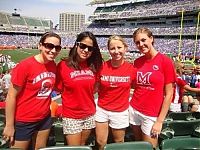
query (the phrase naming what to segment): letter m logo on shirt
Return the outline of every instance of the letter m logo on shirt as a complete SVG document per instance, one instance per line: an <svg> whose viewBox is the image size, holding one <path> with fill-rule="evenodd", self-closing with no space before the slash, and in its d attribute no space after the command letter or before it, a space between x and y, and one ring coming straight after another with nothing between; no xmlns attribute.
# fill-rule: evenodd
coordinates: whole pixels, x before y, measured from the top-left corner
<svg viewBox="0 0 200 150"><path fill-rule="evenodd" d="M153 72L148 72L144 74L141 72L137 72L137 84L142 85L151 85L150 82L150 76L152 73Z"/></svg>

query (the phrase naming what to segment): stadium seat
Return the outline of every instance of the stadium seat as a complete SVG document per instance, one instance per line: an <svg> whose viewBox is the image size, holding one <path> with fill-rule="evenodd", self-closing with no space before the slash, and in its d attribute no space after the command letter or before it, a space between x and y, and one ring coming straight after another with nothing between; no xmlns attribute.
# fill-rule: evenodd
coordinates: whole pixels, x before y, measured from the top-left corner
<svg viewBox="0 0 200 150"><path fill-rule="evenodd" d="M1 115L5 115L5 108L0 107L0 113Z"/></svg>
<svg viewBox="0 0 200 150"><path fill-rule="evenodd" d="M160 149L163 150L200 150L200 138L196 138L192 137L187 138L183 137L184 138L180 138L168 139L164 140L161 142L161 146Z"/></svg>
<svg viewBox="0 0 200 150"><path fill-rule="evenodd" d="M0 138L0 149L5 148L9 147L8 146L7 142L4 141L2 137L2 133L1 131Z"/></svg>
<svg viewBox="0 0 200 150"><path fill-rule="evenodd" d="M135 140L134 135L132 129L132 127L130 126L126 128L126 130L124 140L126 142L134 141Z"/></svg>
<svg viewBox="0 0 200 150"><path fill-rule="evenodd" d="M5 115L1 114L0 115L0 135L2 135L4 129L5 123Z"/></svg>
<svg viewBox="0 0 200 150"><path fill-rule="evenodd" d="M1 124L5 122L5 115L1 114L0 115L0 127L1 125Z"/></svg>
<svg viewBox="0 0 200 150"><path fill-rule="evenodd" d="M139 150L153 150L153 149L152 145L148 142L140 141L134 141L130 142L118 143L113 143L107 144L105 145L104 150L134 150L132 149Z"/></svg>
<svg viewBox="0 0 200 150"><path fill-rule="evenodd" d="M169 121L164 122L163 127L161 133L159 137L162 139L168 139L178 136L193 136L200 137L200 119L198 119L194 120L187 121L183 120Z"/></svg>
<svg viewBox="0 0 200 150"><path fill-rule="evenodd" d="M0 137L2 135L4 128L4 126L0 126Z"/></svg>
<svg viewBox="0 0 200 150"><path fill-rule="evenodd" d="M52 127L54 131L55 135L56 144L59 143L63 143L63 145L65 141L63 133L63 129L62 122L61 121L57 121L53 123L53 127Z"/></svg>
<svg viewBox="0 0 200 150"><path fill-rule="evenodd" d="M8 140L7 142L3 140L1 134L0 137L0 149L3 150L22 150L19 148L9 148L9 144Z"/></svg>
<svg viewBox="0 0 200 150"><path fill-rule="evenodd" d="M91 150L93 149L89 146L55 146L51 147L41 148L38 150Z"/></svg>
<svg viewBox="0 0 200 150"><path fill-rule="evenodd" d="M200 119L200 112L193 112L192 115L194 117L197 119Z"/></svg>
<svg viewBox="0 0 200 150"><path fill-rule="evenodd" d="M166 121L179 120L195 120L196 119L192 114L192 112L170 112L166 118Z"/></svg>

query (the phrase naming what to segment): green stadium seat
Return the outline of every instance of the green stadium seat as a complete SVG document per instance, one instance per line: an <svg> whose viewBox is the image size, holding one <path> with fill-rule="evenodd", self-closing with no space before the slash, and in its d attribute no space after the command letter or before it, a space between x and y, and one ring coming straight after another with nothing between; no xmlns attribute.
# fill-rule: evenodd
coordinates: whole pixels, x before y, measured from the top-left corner
<svg viewBox="0 0 200 150"><path fill-rule="evenodd" d="M5 115L1 114L0 115L0 135L2 135L4 129L5 123Z"/></svg>
<svg viewBox="0 0 200 150"><path fill-rule="evenodd" d="M184 121L186 120L167 121L163 123L163 127L161 133L159 137L162 139L168 139L179 136L193 136L200 137L200 119L195 119L197 120Z"/></svg>
<svg viewBox="0 0 200 150"><path fill-rule="evenodd" d="M148 142L142 141L133 141L131 142L117 143L113 143L107 144L105 145L104 150L153 150L153 149L152 145Z"/></svg>
<svg viewBox="0 0 200 150"><path fill-rule="evenodd" d="M91 150L93 149L89 146L55 146L51 147L41 148L38 150Z"/></svg>
<svg viewBox="0 0 200 150"><path fill-rule="evenodd" d="M200 112L193 112L192 115L194 117L197 119L200 119Z"/></svg>
<svg viewBox="0 0 200 150"><path fill-rule="evenodd" d="M0 121L3 122L5 121L5 115L4 114L0 114Z"/></svg>
<svg viewBox="0 0 200 150"><path fill-rule="evenodd" d="M53 126L54 130L56 143L63 143L64 145L65 139L64 141L63 129L62 122L56 121L58 122L54 122Z"/></svg>
<svg viewBox="0 0 200 150"><path fill-rule="evenodd" d="M5 14L0 12L0 16L1 20L0 23L3 24L9 24L9 23Z"/></svg>
<svg viewBox="0 0 200 150"><path fill-rule="evenodd" d="M195 120L196 119L192 114L192 112L170 112L166 118L165 120L167 121L178 120Z"/></svg>
<svg viewBox="0 0 200 150"><path fill-rule="evenodd" d="M3 134L4 126L1 126L0 129L0 136Z"/></svg>
<svg viewBox="0 0 200 150"><path fill-rule="evenodd" d="M183 137L184 138L180 138L168 139L164 140L161 142L161 146L160 149L163 150L200 150L200 138L190 137L187 138Z"/></svg>
<svg viewBox="0 0 200 150"><path fill-rule="evenodd" d="M1 115L5 115L5 108L0 108L0 113Z"/></svg>

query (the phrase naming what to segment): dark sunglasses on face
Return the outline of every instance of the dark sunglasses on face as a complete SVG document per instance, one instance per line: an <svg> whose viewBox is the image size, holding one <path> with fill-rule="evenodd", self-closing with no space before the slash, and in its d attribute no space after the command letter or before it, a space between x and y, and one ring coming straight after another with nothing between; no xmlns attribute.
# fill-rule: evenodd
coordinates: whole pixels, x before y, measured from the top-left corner
<svg viewBox="0 0 200 150"><path fill-rule="evenodd" d="M89 52L92 52L94 49L94 47L86 45L86 44L79 42L77 42L77 44L80 48L84 50L85 49L87 48Z"/></svg>
<svg viewBox="0 0 200 150"><path fill-rule="evenodd" d="M55 45L51 43L43 43L42 45L46 48L50 50L53 50L51 49L55 48L56 52L60 52L62 47L59 45Z"/></svg>

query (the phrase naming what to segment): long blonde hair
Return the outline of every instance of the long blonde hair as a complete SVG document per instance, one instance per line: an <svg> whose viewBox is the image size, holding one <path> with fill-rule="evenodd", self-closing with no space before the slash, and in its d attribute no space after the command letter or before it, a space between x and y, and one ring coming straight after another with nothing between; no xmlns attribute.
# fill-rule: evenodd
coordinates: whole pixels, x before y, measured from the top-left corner
<svg viewBox="0 0 200 150"><path fill-rule="evenodd" d="M176 68L176 73L180 75L181 76L184 70L183 71L184 65L184 64L178 61L176 61L175 63L174 61L175 70Z"/></svg>
<svg viewBox="0 0 200 150"><path fill-rule="evenodd" d="M108 49L109 49L110 43L112 40L117 40L122 42L125 48L128 48L128 46L125 40L123 40L125 39L118 35L113 35L109 37L107 44Z"/></svg>

